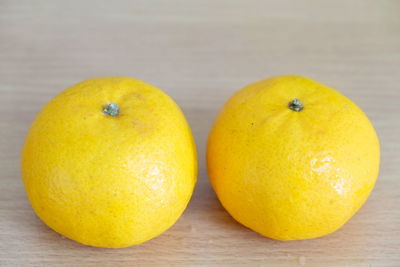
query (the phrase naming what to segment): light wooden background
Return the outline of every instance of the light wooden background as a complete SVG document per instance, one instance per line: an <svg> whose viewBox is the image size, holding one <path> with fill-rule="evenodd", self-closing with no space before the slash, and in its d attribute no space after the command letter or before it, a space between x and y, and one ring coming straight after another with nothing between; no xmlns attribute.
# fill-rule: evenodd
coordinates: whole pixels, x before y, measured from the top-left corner
<svg viewBox="0 0 400 267"><path fill-rule="evenodd" d="M400 48L400 1L243 1L215 0L193 1L176 0L170 1L38 1L0 0L0 265L51 265L62 264L66 266L167 265L227 265L319 265L400 266ZM116 250L87 247L63 238L45 226L34 214L26 198L20 177L19 158L24 137L30 123L42 105L67 86L90 77L120 75L136 77L161 88L174 98L183 109L193 129L199 152L199 179L194 196L184 215L173 227L161 236L139 246ZM376 187L366 205L338 232L320 239L294 242L280 242L264 238L236 223L221 207L209 185L205 167L205 141L211 124L219 109L228 96L248 83L274 75L292 73L308 76L336 88L359 104L366 112L377 129L382 145L382 162L380 176Z"/></svg>

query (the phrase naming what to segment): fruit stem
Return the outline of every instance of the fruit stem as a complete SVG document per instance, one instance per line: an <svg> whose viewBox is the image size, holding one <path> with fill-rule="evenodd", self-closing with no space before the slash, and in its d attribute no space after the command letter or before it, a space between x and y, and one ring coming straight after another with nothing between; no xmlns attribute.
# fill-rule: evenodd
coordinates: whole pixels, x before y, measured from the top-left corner
<svg viewBox="0 0 400 267"><path fill-rule="evenodd" d="M288 107L292 110L296 112L300 112L304 107L300 100L296 98L294 98L290 103L289 101Z"/></svg>
<svg viewBox="0 0 400 267"><path fill-rule="evenodd" d="M115 117L119 115L120 110L117 104L115 103L111 103L103 107L103 113L110 116Z"/></svg>

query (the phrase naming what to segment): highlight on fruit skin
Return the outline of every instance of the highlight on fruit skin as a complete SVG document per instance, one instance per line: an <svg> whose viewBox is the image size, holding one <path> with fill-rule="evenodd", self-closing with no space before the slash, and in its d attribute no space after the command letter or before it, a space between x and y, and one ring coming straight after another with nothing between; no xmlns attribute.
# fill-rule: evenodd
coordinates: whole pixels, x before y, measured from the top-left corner
<svg viewBox="0 0 400 267"><path fill-rule="evenodd" d="M22 176L26 191L33 209L43 222L58 233L80 243L93 246L112 248L120 248L142 243L161 234L173 225L184 211L192 195L197 177L197 158L195 144L188 124L181 110L171 98L156 87L135 79L124 77L107 77L90 79L69 87L44 106L33 122L27 135L22 153Z"/></svg>
<svg viewBox="0 0 400 267"><path fill-rule="evenodd" d="M210 181L221 203L231 216L240 223L264 236L279 240L298 240L316 238L329 234L339 229L357 212L367 199L375 184L379 172L380 148L378 137L369 119L357 105L334 89L304 77L293 75L285 75L271 78L251 84L235 93L225 104L216 119L208 137L207 152L207 165Z"/></svg>

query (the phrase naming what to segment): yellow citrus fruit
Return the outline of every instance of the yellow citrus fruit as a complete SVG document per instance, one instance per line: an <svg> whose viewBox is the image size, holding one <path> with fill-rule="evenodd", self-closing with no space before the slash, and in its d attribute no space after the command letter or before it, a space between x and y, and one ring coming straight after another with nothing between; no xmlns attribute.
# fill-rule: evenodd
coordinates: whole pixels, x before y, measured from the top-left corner
<svg viewBox="0 0 400 267"><path fill-rule="evenodd" d="M380 151L378 138L373 127L363 111L350 100L333 89L309 79L292 75L271 78L249 85L232 96L225 105L217 118L209 136L207 154L208 170L212 185L219 199L228 212L239 222L262 235L279 240L296 240L314 238L328 234L340 228L363 205L374 186L379 170Z"/></svg>
<svg viewBox="0 0 400 267"><path fill-rule="evenodd" d="M197 173L196 151L190 129L180 109L171 98L157 88L138 80L121 77L91 79L77 84L67 89L53 99L40 111L29 130L22 153L22 176L29 199L35 212L48 226L66 237L87 245L115 248L124 247L143 242L159 235L175 223L186 207L194 189Z"/></svg>

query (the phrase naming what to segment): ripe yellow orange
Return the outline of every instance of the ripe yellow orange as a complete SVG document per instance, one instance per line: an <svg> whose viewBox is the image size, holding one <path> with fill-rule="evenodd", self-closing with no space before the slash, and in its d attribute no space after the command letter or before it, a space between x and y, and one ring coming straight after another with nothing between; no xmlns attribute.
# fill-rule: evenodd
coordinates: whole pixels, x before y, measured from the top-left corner
<svg viewBox="0 0 400 267"><path fill-rule="evenodd" d="M315 238L334 232L347 222L364 203L373 188L379 171L380 151L378 138L372 125L365 114L350 100L333 89L309 79L292 75L286 75L267 79L250 85L234 94L223 107L215 122L208 139L207 162L210 180L219 200L229 213L239 222L262 235L279 240L295 240Z"/></svg>
<svg viewBox="0 0 400 267"><path fill-rule="evenodd" d="M22 175L28 197L35 212L50 228L67 237L81 243L94 246L117 248L124 247L143 242L159 235L175 223L186 207L194 189L197 175L196 151L190 129L180 109L171 98L157 88L138 80L121 77L91 79L77 84L67 89L49 102L36 117L27 135L22 154Z"/></svg>

